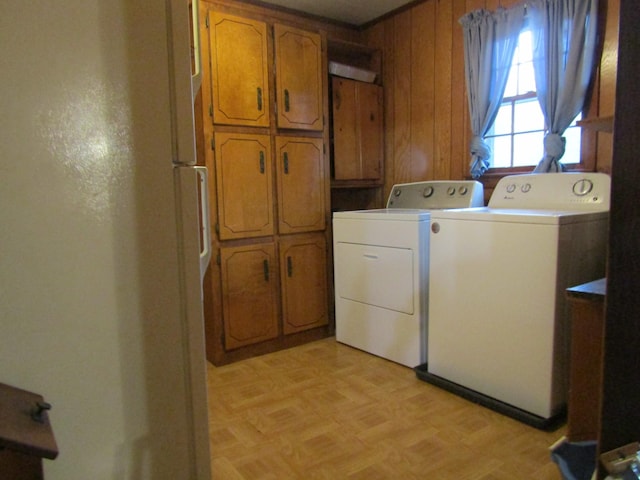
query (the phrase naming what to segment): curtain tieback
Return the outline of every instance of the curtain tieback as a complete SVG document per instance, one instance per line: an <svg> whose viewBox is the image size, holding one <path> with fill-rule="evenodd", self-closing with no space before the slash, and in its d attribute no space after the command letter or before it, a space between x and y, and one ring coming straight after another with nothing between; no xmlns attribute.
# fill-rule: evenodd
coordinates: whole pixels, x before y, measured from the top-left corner
<svg viewBox="0 0 640 480"><path fill-rule="evenodd" d="M544 141L544 147L546 155L551 156L555 158L560 158L564 155L566 143L566 139L560 135L554 133L550 133L545 136Z"/></svg>
<svg viewBox="0 0 640 480"><path fill-rule="evenodd" d="M491 156L491 149L481 136L474 136L470 144L470 151L473 156L478 158L482 160L488 160Z"/></svg>

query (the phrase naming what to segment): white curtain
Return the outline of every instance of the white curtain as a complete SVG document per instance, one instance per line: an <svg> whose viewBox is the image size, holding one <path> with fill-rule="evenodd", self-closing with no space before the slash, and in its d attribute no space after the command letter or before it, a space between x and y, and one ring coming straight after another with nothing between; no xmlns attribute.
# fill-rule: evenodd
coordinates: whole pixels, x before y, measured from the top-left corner
<svg viewBox="0 0 640 480"><path fill-rule="evenodd" d="M470 12L458 20L463 27L465 60L465 71L470 115L473 138L470 145L471 159L470 172L473 178L478 178L488 169L491 150L484 140L484 137L493 124L502 100L514 52L517 45L519 34L524 22L525 9L524 5L518 5L508 9L499 9L493 13L483 9Z"/></svg>
<svg viewBox="0 0 640 480"><path fill-rule="evenodd" d="M548 130L544 140L544 156L534 171L539 172L553 172L562 171L562 165L559 161L565 150L564 132L584 106L596 60L597 20L598 0L528 0L528 9L529 23L532 29L534 50L534 66L537 94Z"/></svg>

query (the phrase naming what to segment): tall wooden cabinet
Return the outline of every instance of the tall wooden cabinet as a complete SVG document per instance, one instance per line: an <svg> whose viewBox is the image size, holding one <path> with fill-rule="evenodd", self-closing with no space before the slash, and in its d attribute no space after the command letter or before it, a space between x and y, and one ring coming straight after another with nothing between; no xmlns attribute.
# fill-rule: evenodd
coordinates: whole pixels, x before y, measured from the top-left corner
<svg viewBox="0 0 640 480"><path fill-rule="evenodd" d="M238 12L225 1L200 2L205 24L201 26L203 69L202 111L205 160L213 180L210 186L212 224L216 228L212 247L215 259L205 281L205 329L208 359L215 364L221 364L331 335L333 329L329 309L331 287L329 245L330 192L327 154L328 128L325 122L328 106L328 92L323 34L274 21L270 18Z"/></svg>

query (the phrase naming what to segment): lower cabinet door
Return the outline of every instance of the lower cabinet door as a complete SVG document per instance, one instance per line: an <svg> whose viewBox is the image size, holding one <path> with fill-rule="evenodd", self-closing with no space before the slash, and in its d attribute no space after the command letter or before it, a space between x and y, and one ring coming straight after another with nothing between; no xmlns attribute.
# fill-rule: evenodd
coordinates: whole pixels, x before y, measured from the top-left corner
<svg viewBox="0 0 640 480"><path fill-rule="evenodd" d="M275 248L273 243L267 243L236 247L222 247L221 252L222 296L224 324L224 339L225 349L230 350L278 337L278 312L277 308L278 288L278 280Z"/></svg>
<svg viewBox="0 0 640 480"><path fill-rule="evenodd" d="M291 334L328 324L326 241L323 234L308 234L280 237L280 263L282 288L283 334Z"/></svg>

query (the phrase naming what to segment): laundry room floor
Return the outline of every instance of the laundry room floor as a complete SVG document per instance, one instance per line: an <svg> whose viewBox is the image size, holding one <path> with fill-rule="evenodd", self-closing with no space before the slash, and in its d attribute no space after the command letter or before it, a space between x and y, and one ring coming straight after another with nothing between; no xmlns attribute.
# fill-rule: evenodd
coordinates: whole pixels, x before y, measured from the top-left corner
<svg viewBox="0 0 640 480"><path fill-rule="evenodd" d="M541 431L472 403L417 379L411 369L346 346L329 338L320 341L220 367L208 366L209 414L213 478L227 480L284 479L379 479L478 480L561 479L558 468L550 459L548 447L565 433L564 426L552 432Z"/></svg>

